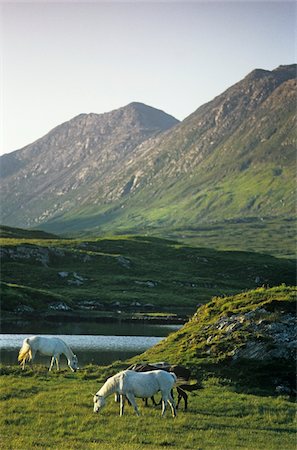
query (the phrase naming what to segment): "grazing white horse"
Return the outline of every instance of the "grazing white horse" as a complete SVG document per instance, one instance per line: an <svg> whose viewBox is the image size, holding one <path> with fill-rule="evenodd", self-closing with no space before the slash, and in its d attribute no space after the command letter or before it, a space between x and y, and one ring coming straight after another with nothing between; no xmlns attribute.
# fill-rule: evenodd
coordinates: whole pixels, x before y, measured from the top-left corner
<svg viewBox="0 0 297 450"><path fill-rule="evenodd" d="M68 365L72 371L76 371L78 368L78 360L76 355L72 351L68 345L61 339L57 337L51 337L34 336L24 339L22 346L19 352L18 359L21 365L23 370L27 361L33 361L35 356L37 352L47 356L52 356L51 363L49 369L50 372L52 368L55 361L56 362L57 370L59 370L59 365L60 355L64 354L68 361Z"/></svg>
<svg viewBox="0 0 297 450"><path fill-rule="evenodd" d="M136 372L132 370L125 370L109 378L95 395L93 399L94 403L94 412L98 412L105 404L105 398L112 394L116 394L120 395L120 416L122 416L124 412L124 407L125 399L127 398L133 407L137 415L139 416L139 411L134 397L149 398L160 391L162 396L162 411L161 415L164 416L166 408L168 402L171 408L173 417L176 417L176 410L174 401L171 394L172 389L177 380L176 374L159 370L144 372Z"/></svg>

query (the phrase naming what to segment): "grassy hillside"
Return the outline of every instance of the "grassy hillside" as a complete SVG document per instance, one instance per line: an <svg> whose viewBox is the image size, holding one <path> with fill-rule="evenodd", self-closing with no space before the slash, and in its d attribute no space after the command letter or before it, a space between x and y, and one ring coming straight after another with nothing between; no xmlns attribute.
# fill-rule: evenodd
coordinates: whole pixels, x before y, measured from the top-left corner
<svg viewBox="0 0 297 450"><path fill-rule="evenodd" d="M271 219L265 218L260 219L255 217L255 218L216 222L212 224L206 224L186 229L177 229L168 234L163 233L166 237L180 241L192 246L206 246L220 250L238 250L269 254L279 257L296 258L296 247L297 243L296 236L296 218Z"/></svg>
<svg viewBox="0 0 297 450"><path fill-rule="evenodd" d="M56 235L49 233L47 233L41 230L27 229L8 227L9 226L0 225L0 238L23 239L58 239L60 238Z"/></svg>
<svg viewBox="0 0 297 450"><path fill-rule="evenodd" d="M229 297L217 297L207 304L200 307L190 321L183 326L180 330L170 335L158 344L132 360L149 362L160 361L169 361L173 363L180 363L191 367L199 378L213 374L232 380L237 385L246 388L250 386L273 391L278 384L283 384L291 389L295 386L296 358L294 343L296 339L296 287L288 287L284 285L268 289L262 288L242 293Z"/></svg>
<svg viewBox="0 0 297 450"><path fill-rule="evenodd" d="M117 310L132 307L138 311L159 310L165 309L171 311L177 308L194 312L198 303L205 303L214 295L229 295L267 283L272 286L282 283L295 284L295 266L292 260L278 259L271 256L244 252L226 252L200 248L194 248L171 241L155 238L131 236L117 236L119 237L82 240L43 240L21 239L2 239L2 310L4 314L10 312L37 312L48 313L51 306L55 309L62 301L68 309L65 314L77 313L90 315L85 302L91 301L92 315L100 315L102 310L112 306Z"/></svg>

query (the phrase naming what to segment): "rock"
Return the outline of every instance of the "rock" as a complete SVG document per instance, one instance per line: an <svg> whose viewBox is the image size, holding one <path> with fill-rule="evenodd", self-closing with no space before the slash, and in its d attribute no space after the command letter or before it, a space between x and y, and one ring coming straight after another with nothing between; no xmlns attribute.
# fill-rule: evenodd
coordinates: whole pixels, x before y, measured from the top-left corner
<svg viewBox="0 0 297 450"><path fill-rule="evenodd" d="M131 263L129 259L122 256L119 256L117 259L118 263L123 267L129 269L130 269Z"/></svg>
<svg viewBox="0 0 297 450"><path fill-rule="evenodd" d="M80 309L89 310L99 310L103 308L103 305L95 300L85 300L79 302L79 307Z"/></svg>
<svg viewBox="0 0 297 450"><path fill-rule="evenodd" d="M131 305L132 306L136 307L140 307L142 305L140 303L135 301L136 302L132 302Z"/></svg>
<svg viewBox="0 0 297 450"><path fill-rule="evenodd" d="M87 280L84 278L80 275L75 272L74 271L73 275L75 279L81 281L81 282Z"/></svg>
<svg viewBox="0 0 297 450"><path fill-rule="evenodd" d="M58 311L68 311L72 309L66 304L67 303L61 302L59 303L54 303L49 305L49 309L55 310Z"/></svg>
<svg viewBox="0 0 297 450"><path fill-rule="evenodd" d="M58 272L58 275L62 278L68 277L69 273L67 272Z"/></svg>
<svg viewBox="0 0 297 450"><path fill-rule="evenodd" d="M291 389L289 387L282 385L278 385L277 387L276 385L275 392L278 394L290 395L291 393Z"/></svg>
<svg viewBox="0 0 297 450"><path fill-rule="evenodd" d="M153 281L135 281L135 284L146 286L150 288L152 288L156 287L158 283Z"/></svg>
<svg viewBox="0 0 297 450"><path fill-rule="evenodd" d="M150 309L154 308L154 305L150 303L147 303L143 305L145 307L143 308Z"/></svg>
<svg viewBox="0 0 297 450"><path fill-rule="evenodd" d="M113 302L112 305L114 307L120 307L121 305L121 303L117 301L118 302Z"/></svg>
<svg viewBox="0 0 297 450"><path fill-rule="evenodd" d="M15 312L20 314L25 313L32 313L34 310L34 308L30 306L21 304L20 306L19 304L15 310Z"/></svg>

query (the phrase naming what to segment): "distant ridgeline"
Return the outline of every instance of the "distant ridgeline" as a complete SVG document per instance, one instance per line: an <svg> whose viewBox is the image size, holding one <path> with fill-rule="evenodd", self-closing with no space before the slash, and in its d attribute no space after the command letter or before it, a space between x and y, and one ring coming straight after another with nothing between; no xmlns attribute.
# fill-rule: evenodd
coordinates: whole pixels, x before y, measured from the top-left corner
<svg viewBox="0 0 297 450"><path fill-rule="evenodd" d="M57 127L35 142L10 154L1 157L2 224L21 227L38 227L53 233L82 233L86 234L111 233L152 233L165 236L169 233L182 237L187 231L197 236L201 227L221 225L220 238L206 232L204 238L210 234L210 245L218 246L229 237L225 227L238 225L234 233L242 232L262 236L266 226L265 241L269 247L269 238L286 240L284 246L290 245L295 215L295 159L296 145L294 139L296 119L296 64L269 71L257 69L208 103L202 106L181 122L163 112L139 103L133 103L106 114L82 114ZM262 250L260 238L246 245L245 249ZM230 246L243 248L245 240L238 237ZM276 241L268 251L273 252Z"/></svg>

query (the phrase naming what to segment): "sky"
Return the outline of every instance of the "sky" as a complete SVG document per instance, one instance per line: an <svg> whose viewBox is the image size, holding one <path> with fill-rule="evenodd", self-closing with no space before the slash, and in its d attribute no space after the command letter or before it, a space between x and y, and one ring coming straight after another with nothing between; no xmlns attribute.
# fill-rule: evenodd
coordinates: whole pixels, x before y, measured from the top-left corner
<svg viewBox="0 0 297 450"><path fill-rule="evenodd" d="M19 149L41 137L58 125L81 113L104 113L136 101L158 108L182 120L203 104L211 100L256 68L271 70L279 66L296 62L296 3L289 1L202 1L182 2L174 1L95 1L89 2L63 1L29 1L0 0L0 65L0 154L7 153Z"/></svg>

